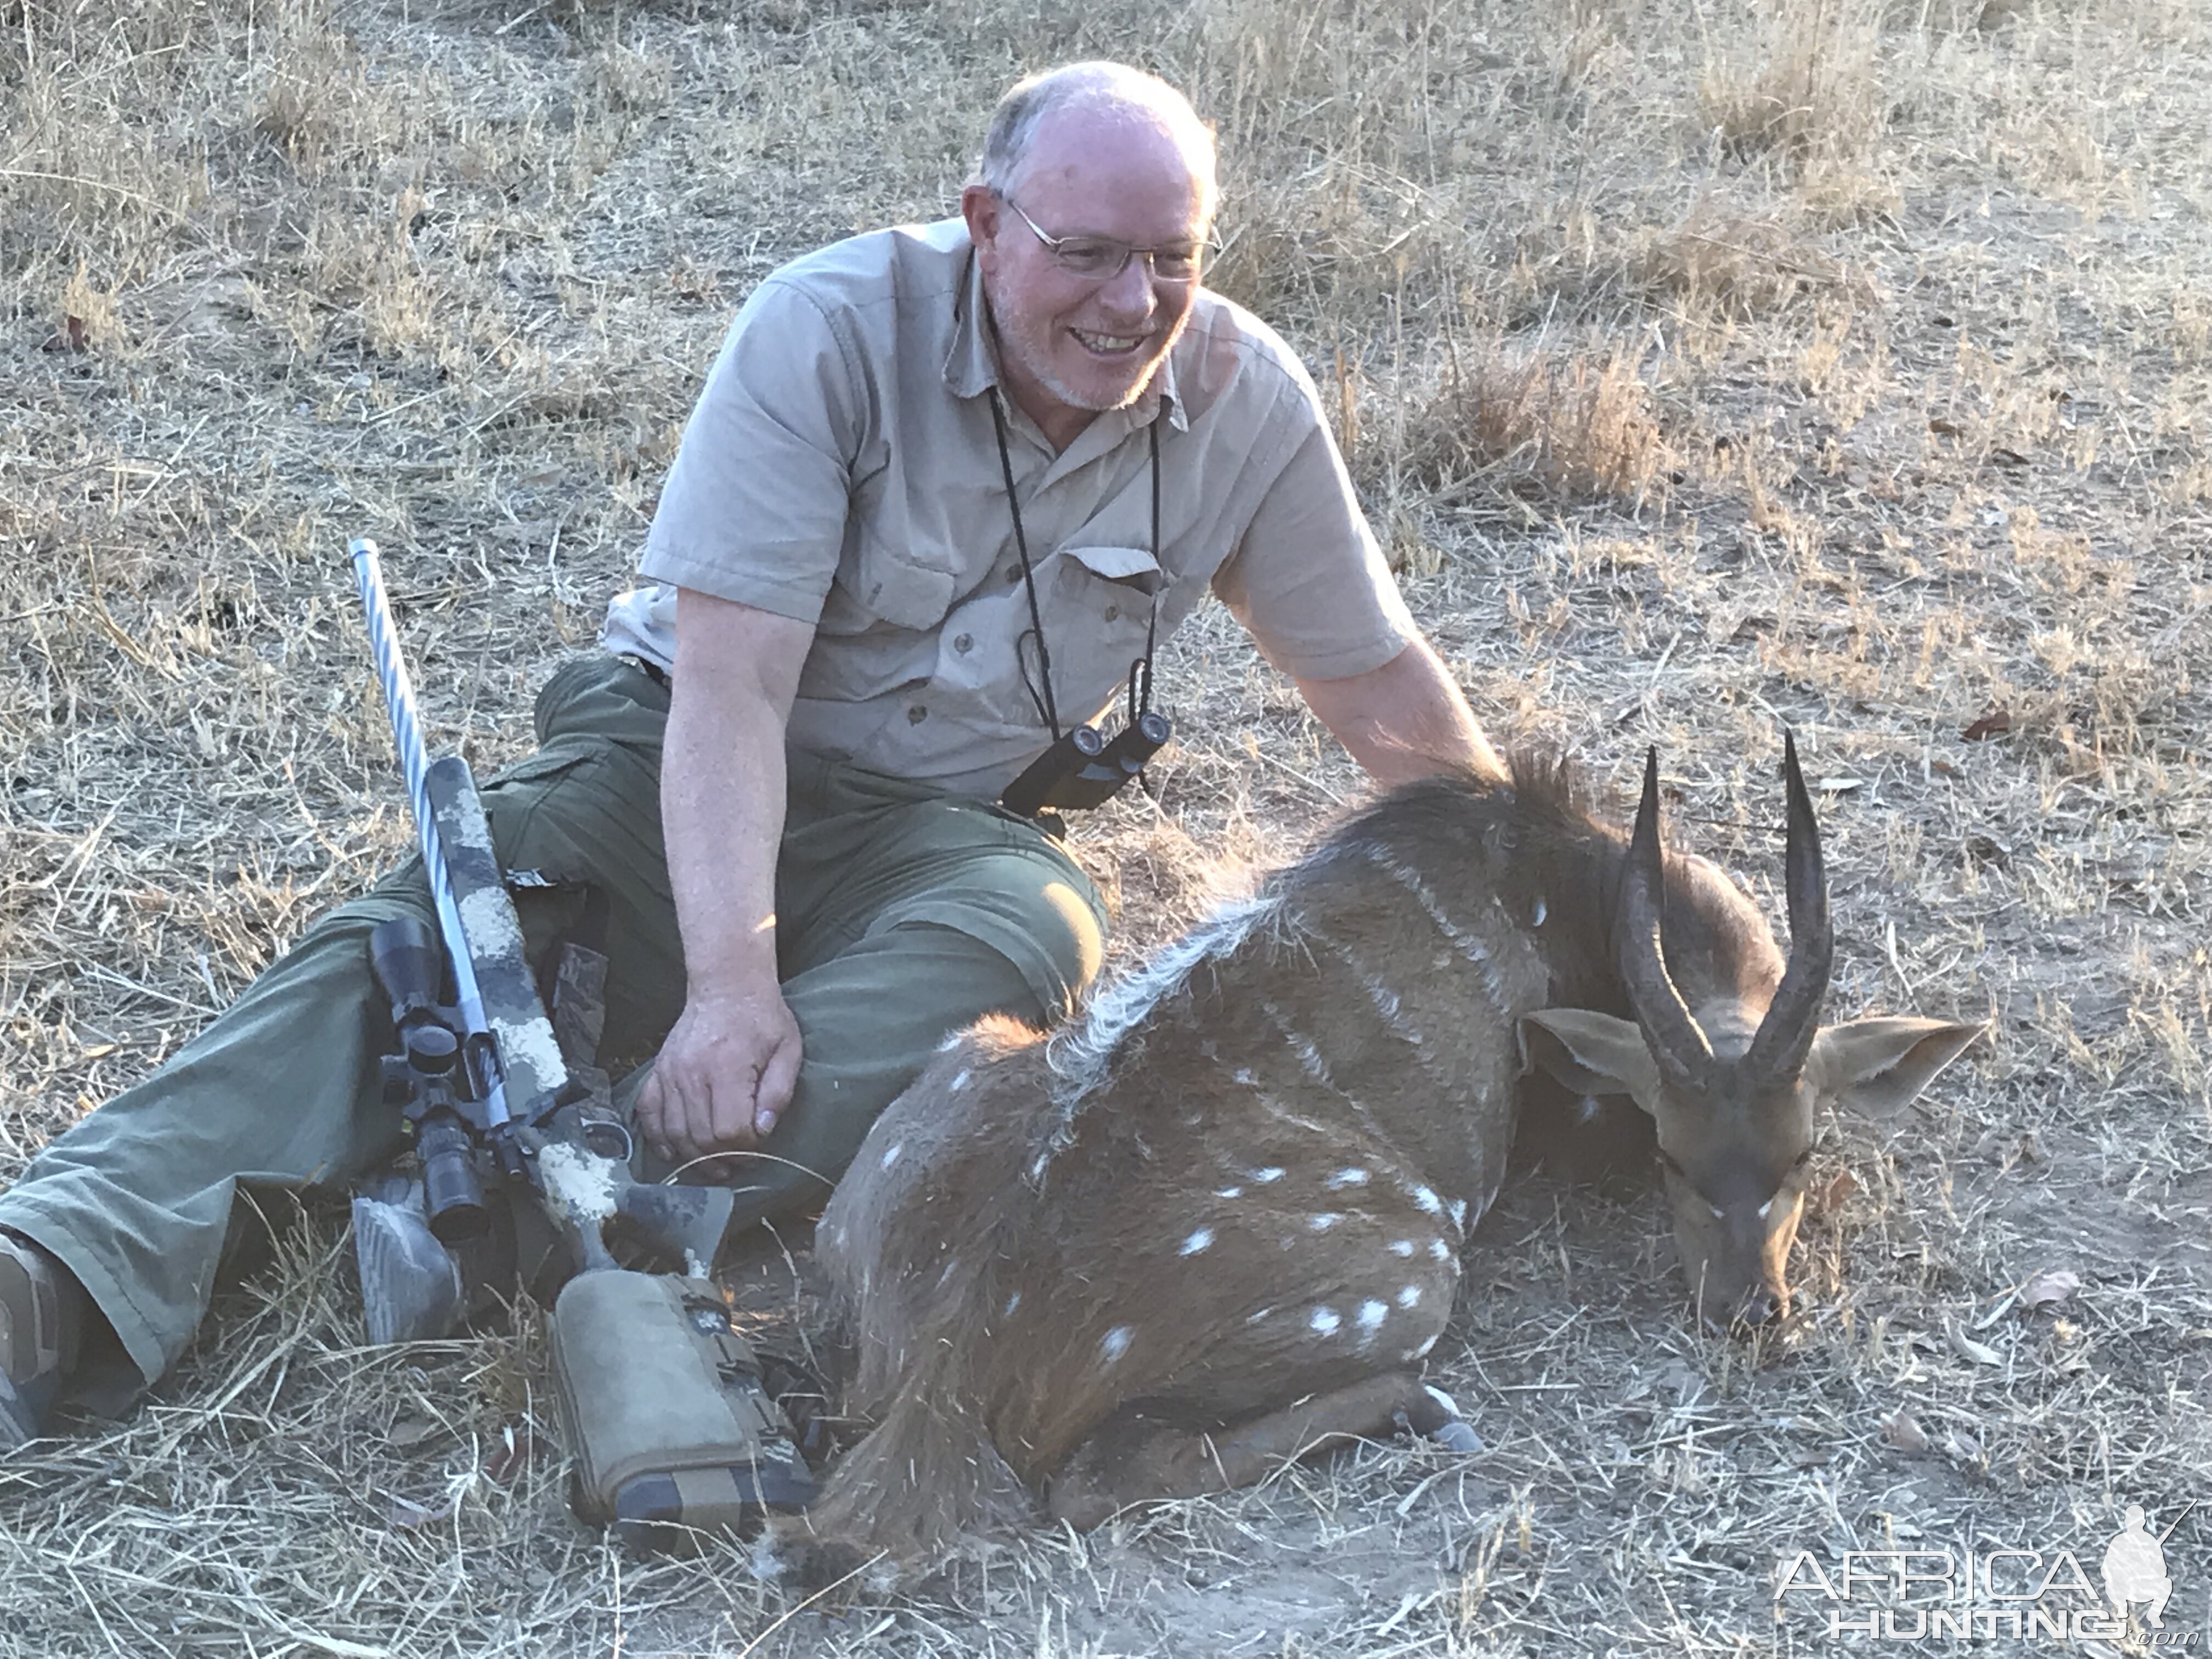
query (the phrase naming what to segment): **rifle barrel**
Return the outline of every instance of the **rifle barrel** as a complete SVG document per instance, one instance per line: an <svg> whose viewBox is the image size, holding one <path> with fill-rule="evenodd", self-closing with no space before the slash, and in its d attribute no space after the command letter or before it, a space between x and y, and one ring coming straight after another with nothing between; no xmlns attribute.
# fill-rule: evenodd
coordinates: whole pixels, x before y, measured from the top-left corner
<svg viewBox="0 0 2212 1659"><path fill-rule="evenodd" d="M457 942L465 940L426 784L428 763L410 678L402 653L375 544L364 537L348 542L378 675L386 698L390 721L418 834L419 843L455 981L458 1006L471 1035L489 1032L473 964L465 948L456 948ZM486 1122L495 1127L509 1118L503 1085L494 1077L485 1099Z"/></svg>

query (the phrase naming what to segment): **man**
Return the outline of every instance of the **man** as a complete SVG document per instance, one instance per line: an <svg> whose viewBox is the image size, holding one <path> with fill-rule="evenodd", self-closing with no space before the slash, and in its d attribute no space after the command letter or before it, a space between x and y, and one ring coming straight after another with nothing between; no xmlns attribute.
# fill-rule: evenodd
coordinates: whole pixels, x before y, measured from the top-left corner
<svg viewBox="0 0 2212 1659"><path fill-rule="evenodd" d="M615 602L602 654L564 665L538 702L539 750L483 791L503 862L536 877L517 900L533 945L592 907L610 957L607 1047L659 1055L624 1085L648 1171L732 1182L746 1222L819 1200L878 1114L949 1032L993 1010L1041 1023L1065 1012L1099 966L1104 913L1054 827L994 803L1061 731L1101 711L1211 586L1369 772L1385 785L1446 765L1498 768L1459 692L1411 623L1365 527L1308 376L1272 331L1199 285L1216 198L1212 140L1180 94L1125 66L1081 64L1024 82L996 110L959 221L854 238L773 273L747 301L708 380L655 515L641 568L659 585ZM239 1188L342 1183L394 1152L399 1126L374 1085L392 1028L367 969L367 934L384 917L430 913L417 863L331 915L162 1070L53 1141L0 1202L0 1447L33 1436L67 1388L94 1404L119 1400L173 1364L205 1310ZM115 1363L76 1366L88 1343Z"/></svg>

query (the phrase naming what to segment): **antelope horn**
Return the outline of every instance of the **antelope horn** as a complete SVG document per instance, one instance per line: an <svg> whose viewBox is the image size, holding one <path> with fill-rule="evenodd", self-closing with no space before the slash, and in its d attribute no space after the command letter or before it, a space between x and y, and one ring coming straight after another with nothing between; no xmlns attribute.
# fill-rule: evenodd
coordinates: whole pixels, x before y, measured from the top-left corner
<svg viewBox="0 0 2212 1659"><path fill-rule="evenodd" d="M1783 979L1745 1056L1744 1066L1752 1076L1778 1080L1794 1077L1802 1066L1816 1035L1832 964L1833 937L1819 832L1795 747L1794 734L1785 731L1784 775L1788 807L1785 879L1791 947Z"/></svg>
<svg viewBox="0 0 2212 1659"><path fill-rule="evenodd" d="M1656 745L1648 750L1642 799L1624 866L1618 921L1620 968L1632 1008L1656 1062L1671 1084L1686 1092L1701 1090L1709 1079L1713 1059L1710 1043L1690 1013L1664 963L1662 938L1664 877L1659 826L1658 772Z"/></svg>

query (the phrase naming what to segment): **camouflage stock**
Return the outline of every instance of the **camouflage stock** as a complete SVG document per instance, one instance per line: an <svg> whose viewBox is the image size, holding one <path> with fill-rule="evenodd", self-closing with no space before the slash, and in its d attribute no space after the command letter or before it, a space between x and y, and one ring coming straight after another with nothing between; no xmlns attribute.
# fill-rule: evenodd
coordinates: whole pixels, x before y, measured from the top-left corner
<svg viewBox="0 0 2212 1659"><path fill-rule="evenodd" d="M568 1083L567 1069L526 956L522 934L478 795L466 763L448 756L431 763L424 777L465 939L448 945L465 948L474 964L486 1026L494 1043L509 1111L525 1123L544 1116Z"/></svg>

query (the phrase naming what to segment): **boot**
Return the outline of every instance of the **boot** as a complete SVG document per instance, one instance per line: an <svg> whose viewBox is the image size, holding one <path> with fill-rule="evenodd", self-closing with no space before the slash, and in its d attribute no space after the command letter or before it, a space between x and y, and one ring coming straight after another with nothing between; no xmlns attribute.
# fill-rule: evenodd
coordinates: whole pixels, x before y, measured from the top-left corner
<svg viewBox="0 0 2212 1659"><path fill-rule="evenodd" d="M64 1379L76 1362L83 1322L84 1294L75 1278L50 1255L19 1235L0 1230L0 1455L41 1436Z"/></svg>

